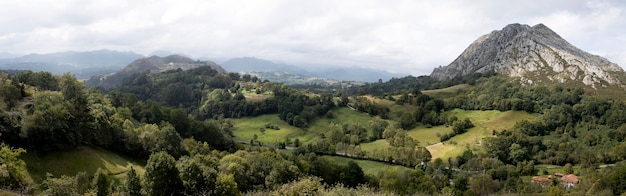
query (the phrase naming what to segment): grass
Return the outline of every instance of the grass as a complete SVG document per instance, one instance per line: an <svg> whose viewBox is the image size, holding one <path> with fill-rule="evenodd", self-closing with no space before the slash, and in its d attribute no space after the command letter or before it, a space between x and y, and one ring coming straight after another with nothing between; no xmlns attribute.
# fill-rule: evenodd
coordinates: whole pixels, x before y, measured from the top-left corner
<svg viewBox="0 0 626 196"><path fill-rule="evenodd" d="M437 126L430 128L420 126L408 131L408 135L420 141L420 146L428 146L427 148L430 152L433 159L440 158L444 160L448 158L460 155L466 147L477 146L481 146L483 138L492 136L493 131L501 131L505 129L509 129L513 127L517 121L524 119L533 119L537 116L521 111L509 111L503 112L495 110L484 111L455 109L447 112L448 117L456 116L459 119L469 118L475 126L467 131L466 133L454 136L448 141L441 145L437 144L440 140L436 133L446 134L452 131L452 127L441 126Z"/></svg>
<svg viewBox="0 0 626 196"><path fill-rule="evenodd" d="M255 89L251 89L253 90L243 90L241 91L247 101L252 102L257 102L262 101L272 96L271 92L265 92L261 94L257 94Z"/></svg>
<svg viewBox="0 0 626 196"><path fill-rule="evenodd" d="M382 106L389 107L393 106L396 103L393 101L389 101L391 100L377 98L369 95L365 95L367 96L361 96L363 97L367 99L367 100Z"/></svg>
<svg viewBox="0 0 626 196"><path fill-rule="evenodd" d="M537 116L521 111L507 111L503 112L495 110L483 111L455 109L447 112L448 117L456 116L459 119L469 118L475 126L463 134L458 135L452 138L444 144L438 144L440 140L436 133L445 134L452 131L452 127L438 126L428 128L422 125L408 131L408 135L419 141L419 145L426 147L431 153L433 160L439 158L446 160L450 157L458 156L468 147L479 147L482 143L482 139L486 137L491 137L494 130L499 131L512 128L517 121L524 119L533 119ZM311 143L319 134L326 134L332 124L355 123L367 128L369 123L374 117L367 114L351 110L345 107L332 109L333 118L319 117L310 122L309 127L305 130L291 126L279 119L276 114L266 115L255 117L232 119L236 129L232 132L238 140L248 141L252 139L254 134L258 136L257 140L266 143L275 143L285 141L285 137L293 139L298 138L302 144ZM375 149L381 149L390 146L385 140L376 140L376 141L360 144L362 150L369 152ZM271 123L279 126L281 130L276 130L266 129L265 133L260 133L259 128L264 127L266 123Z"/></svg>
<svg viewBox="0 0 626 196"><path fill-rule="evenodd" d="M545 176L552 175L556 173L559 173L566 174L562 166L550 167L546 167L541 165L537 165L536 167L536 171L535 175L538 176ZM574 174L579 174L580 172L580 167L573 167ZM543 171L544 170L545 170L549 173L548 174L544 174Z"/></svg>
<svg viewBox="0 0 626 196"><path fill-rule="evenodd" d="M322 133L327 133L330 125L334 124L355 123L360 125L368 129L369 121L375 118L365 113L354 111L346 107L339 108L335 108L331 110L334 116L333 118L321 117L317 118L310 122L309 127L307 132L309 135L299 139L305 143L310 141L318 135Z"/></svg>
<svg viewBox="0 0 626 196"><path fill-rule="evenodd" d="M461 85L457 85L445 88L432 90L428 90L420 91L424 94L432 97L441 98L446 98L453 97L461 93L467 92L472 86L467 84L459 84Z"/></svg>
<svg viewBox="0 0 626 196"><path fill-rule="evenodd" d="M389 147L389 143L384 139L380 139L375 141L366 143L361 143L360 146L363 151L370 152L376 149L383 149Z"/></svg>
<svg viewBox="0 0 626 196"><path fill-rule="evenodd" d="M95 173L98 168L104 169L115 176L118 179L123 178L126 171L132 167L136 170L138 174L143 174L145 171L143 167L145 162L137 160L133 160L106 150L87 147L81 147L70 151L54 152L44 155L39 155L36 153L26 153L20 157L26 162L28 171L31 177L35 182L40 183L46 178L46 174L49 173L56 177L63 175L68 175L73 176L80 172L84 171L90 174Z"/></svg>
<svg viewBox="0 0 626 196"><path fill-rule="evenodd" d="M247 142L253 139L254 135L257 134L257 141L265 143L272 143L283 142L288 137L293 138L302 136L305 132L299 128L291 126L284 121L279 118L277 114L267 114L262 116L241 118L235 119L231 119L235 128L233 131L233 134L237 140L242 140ZM270 123L277 126L281 129L279 130L270 129L266 128L264 132L260 132L260 128L265 128L266 123Z"/></svg>
<svg viewBox="0 0 626 196"><path fill-rule="evenodd" d="M440 142L440 139L437 135L437 133L443 134L448 133L452 131L452 127L441 126L437 126L430 128L425 127L424 125L420 125L408 131L407 134L418 141L419 141L419 146L428 146Z"/></svg>
<svg viewBox="0 0 626 196"><path fill-rule="evenodd" d="M311 142L320 134L327 134L330 125L341 123L356 123L367 128L370 120L374 118L365 113L357 112L345 107L341 108L335 108L330 111L334 114L334 118L320 117L313 120L310 123L307 129L303 129L291 126L287 123L279 118L277 114L268 114L255 117L250 117L231 119L235 128L233 134L237 140L241 140L247 142L253 138L256 133L258 141L265 143L272 143L283 142L286 138L290 138L292 141L297 138L304 144ZM259 129L263 127L268 123L279 126L280 130L267 129L262 133Z"/></svg>
<svg viewBox="0 0 626 196"><path fill-rule="evenodd" d="M352 160L353 161L357 163L362 169L364 173L363 174L376 176L385 171L391 168L397 168L402 170L406 170L410 169L402 166L399 166L391 165L379 162L366 160L361 160L346 158L347 157L334 156L324 155L323 157L329 158L331 159L338 164L343 165L348 165L348 162Z"/></svg>

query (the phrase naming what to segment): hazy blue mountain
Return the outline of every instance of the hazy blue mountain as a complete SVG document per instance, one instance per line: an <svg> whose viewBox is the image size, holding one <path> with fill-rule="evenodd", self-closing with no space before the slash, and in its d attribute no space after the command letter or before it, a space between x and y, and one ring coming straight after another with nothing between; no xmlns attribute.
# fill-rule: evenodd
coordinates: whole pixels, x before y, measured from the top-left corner
<svg viewBox="0 0 626 196"><path fill-rule="evenodd" d="M0 52L0 59L6 59L18 57L19 55L12 54L7 52Z"/></svg>
<svg viewBox="0 0 626 196"><path fill-rule="evenodd" d="M397 74L388 72L381 70L370 69L366 68L354 67L340 67L342 68L330 69L322 71L316 73L319 77L323 77L336 80L351 81L376 82L379 80L386 81L394 77L398 78L399 77L403 77L409 74Z"/></svg>
<svg viewBox="0 0 626 196"><path fill-rule="evenodd" d="M73 51L61 52L46 54L31 54L19 57L12 58L0 59L0 69L32 70L35 71L47 71L56 74L61 74L67 72L74 74L80 79L85 79L95 75L99 75L112 72L121 68L127 65L134 60L142 57L143 56L132 52L123 52L108 50L98 50L94 51L79 52Z"/></svg>
<svg viewBox="0 0 626 196"><path fill-rule="evenodd" d="M241 73L246 72L254 72L279 73L277 74L268 74L273 76L267 80L278 78L275 76L290 76L287 73L313 78L324 78L341 81L351 81L372 82L376 82L380 79L386 81L394 77L402 77L409 74L395 74L384 71L357 67L345 67L325 65L306 65L306 67L293 65L275 63L270 61L251 57L245 57L241 58L236 58L226 61L221 64L228 72L237 72ZM314 67L316 69L307 69L310 67ZM262 76L267 74L259 74Z"/></svg>
<svg viewBox="0 0 626 196"><path fill-rule="evenodd" d="M229 72L285 72L307 76L311 76L311 73L304 69L300 68L296 66L284 64L277 64L267 60L259 59L252 57L244 57L240 58L234 58L224 62L220 65Z"/></svg>

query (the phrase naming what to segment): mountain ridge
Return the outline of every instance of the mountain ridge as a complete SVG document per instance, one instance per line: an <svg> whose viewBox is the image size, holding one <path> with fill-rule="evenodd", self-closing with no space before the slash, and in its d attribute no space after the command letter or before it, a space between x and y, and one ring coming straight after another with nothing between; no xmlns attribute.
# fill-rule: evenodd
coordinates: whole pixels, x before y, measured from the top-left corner
<svg viewBox="0 0 626 196"><path fill-rule="evenodd" d="M243 57L239 58L234 58L226 61L220 64L229 72L248 73L259 73L264 72L269 74L260 74L263 75L281 75L285 73L293 74L303 76L312 79L323 78L340 81L376 82L380 79L386 81L392 78L405 76L407 75L390 73L383 70L378 70L366 68L354 67L345 67L329 66L313 65L299 66L280 63L275 63L271 61L252 57ZM313 71L306 68L309 67L316 66L317 70Z"/></svg>
<svg viewBox="0 0 626 196"><path fill-rule="evenodd" d="M618 86L624 89L624 72L622 68L602 57L588 53L574 46L543 24L538 24L534 26L524 25L515 23L508 25L501 30L497 30L485 35L481 36L467 47L453 62L446 66L435 68L430 76L439 80L446 80L464 76L473 73L481 73L492 71L518 79L523 85L531 85L539 83L561 83L574 82L581 83L594 89L612 86Z"/></svg>
<svg viewBox="0 0 626 196"><path fill-rule="evenodd" d="M47 71L56 74L61 74L66 72L70 72L80 78L88 78L97 75L112 72L127 65L134 60L144 56L131 52L124 52L102 49L103 50L83 51L70 51L40 54L31 53L27 55L11 57L5 54L6 58L0 59L0 69L28 70L37 71Z"/></svg>
<svg viewBox="0 0 626 196"><path fill-rule="evenodd" d="M88 86L101 86L105 88L111 88L120 85L124 79L134 74L147 71L150 72L161 72L178 69L187 70L197 68L203 66L208 66L220 73L226 73L226 71L219 65L211 61L202 61L196 60L180 55L170 55L165 57L154 56L141 58L135 60L117 72L97 77L93 77L86 82Z"/></svg>

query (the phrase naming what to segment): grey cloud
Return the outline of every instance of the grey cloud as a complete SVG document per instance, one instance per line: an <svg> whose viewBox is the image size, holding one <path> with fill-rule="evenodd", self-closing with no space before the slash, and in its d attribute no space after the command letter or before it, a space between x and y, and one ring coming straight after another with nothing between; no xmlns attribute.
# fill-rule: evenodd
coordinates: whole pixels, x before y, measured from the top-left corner
<svg viewBox="0 0 626 196"><path fill-rule="evenodd" d="M98 1L59 0L55 1L0 1L0 51L17 54L53 52L67 50L94 50L104 48L137 52L147 54L157 50L168 50L197 57L212 57L223 58L251 56L289 63L318 64L332 64L346 66L359 66L417 75L428 74L434 67L447 64L456 58L474 39L493 30L500 29L510 23L545 24L582 49L602 55L621 65L626 67L626 51L623 50L626 20L623 20L626 3L619 1L586 1L582 0L530 1L501 1L489 0L467 1L351 1L298 1L280 0L256 1L230 0L193 0L181 2L173 0L153 1L142 0L134 1Z"/></svg>

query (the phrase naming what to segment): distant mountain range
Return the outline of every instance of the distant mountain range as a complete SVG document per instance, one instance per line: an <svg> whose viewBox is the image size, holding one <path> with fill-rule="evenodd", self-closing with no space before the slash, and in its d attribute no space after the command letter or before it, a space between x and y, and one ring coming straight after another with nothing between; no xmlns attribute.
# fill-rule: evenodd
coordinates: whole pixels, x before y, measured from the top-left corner
<svg viewBox="0 0 626 196"><path fill-rule="evenodd" d="M0 69L28 70L37 71L48 71L54 74L61 74L66 72L70 72L80 79L86 79L96 75L100 75L110 73L116 71L143 56L132 52L123 52L108 50L95 50L97 51L77 52L73 51L44 54L31 54L19 57L6 53L0 54Z"/></svg>
<svg viewBox="0 0 626 196"><path fill-rule="evenodd" d="M386 81L394 77L402 77L409 74L396 74L387 72L383 70L379 70L356 67L342 67L334 66L335 68L322 69L321 71L311 71L306 69L306 67L286 64L279 64L266 60L249 57L243 57L241 58L234 58L220 64L228 71L231 72L245 73L249 72L262 73L277 73L272 75L283 75L287 73L300 76L304 78L324 78L341 81L377 82L379 79ZM262 76L268 74L260 74L260 79Z"/></svg>
<svg viewBox="0 0 626 196"><path fill-rule="evenodd" d="M138 59L145 58L141 55L133 52L124 52L109 50L96 50L92 51L77 52L75 51L59 52L46 54L31 54L23 56L19 56L4 52L0 54L0 69L9 70L21 70L46 71L56 74L61 74L69 72L75 75L79 79L85 80L95 76L102 76L118 72L121 69L133 69L133 67L126 67ZM254 73L262 79L267 79L274 82L281 82L292 81L285 84L300 84L321 79L327 79L339 81L376 82L380 80L386 81L394 77L402 77L409 74L395 74L384 71L357 67L322 66L312 65L298 66L286 64L276 63L266 60L249 57L244 57L240 58L235 58L224 61L221 65L229 72L246 73ZM171 55L172 53L168 51L155 51L152 56L162 56ZM315 69L308 70L306 66L315 66ZM303 81L294 81L294 78L303 78ZM318 67L331 67L322 70ZM288 77L282 79L277 76L283 76ZM267 78L262 78L265 76L272 76ZM174 55L181 57L183 55ZM186 56L187 60L191 60Z"/></svg>
<svg viewBox="0 0 626 196"><path fill-rule="evenodd" d="M617 87L623 91L626 83L626 74L621 67L599 56L591 54L575 47L546 26L541 23L533 26L518 24L510 24L503 28L480 37L475 41L457 58L447 66L435 68L430 76L436 79L445 80L463 76L473 73L481 73L492 71L512 77L525 85L538 85L567 84L578 86L586 86L590 89L608 88Z"/></svg>

